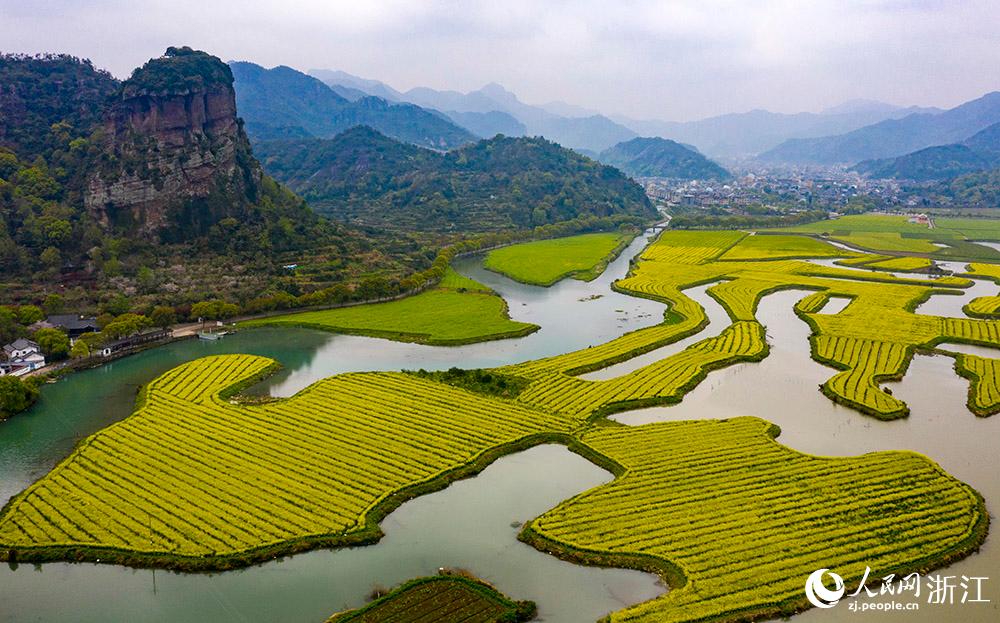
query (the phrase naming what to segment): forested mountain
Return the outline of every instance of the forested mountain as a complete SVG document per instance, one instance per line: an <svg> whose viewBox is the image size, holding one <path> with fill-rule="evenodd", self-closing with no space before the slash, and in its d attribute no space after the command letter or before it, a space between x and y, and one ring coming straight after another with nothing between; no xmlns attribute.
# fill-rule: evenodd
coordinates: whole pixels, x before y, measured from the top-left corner
<svg viewBox="0 0 1000 623"><path fill-rule="evenodd" d="M118 88L118 82L109 73L94 68L90 61L66 55L0 55L0 144L14 151L18 157L30 162L37 156L48 157L54 151L75 139L86 137L101 119L107 98Z"/></svg>
<svg viewBox="0 0 1000 623"><path fill-rule="evenodd" d="M395 104L378 97L369 96L353 101L339 95L320 80L287 67L264 68L250 62L231 62L237 97L237 106L246 122L248 133L255 139L291 138L309 136L328 138L356 125L368 125L398 140L435 149L449 149L475 140L476 136L455 124L443 114L406 103Z"/></svg>
<svg viewBox="0 0 1000 623"><path fill-rule="evenodd" d="M995 123L1000 122L1000 92L994 92L938 114L912 114L897 120L887 120L840 135L813 139L792 139L761 155L762 160L774 162L806 163L819 164L854 163L865 160L892 158L932 146L957 143Z"/></svg>
<svg viewBox="0 0 1000 623"><path fill-rule="evenodd" d="M966 205L977 205L994 208L1000 208L1000 167L964 175L948 182L947 193Z"/></svg>
<svg viewBox="0 0 1000 623"><path fill-rule="evenodd" d="M893 178L919 181L940 180L949 179L969 173L1000 167L1000 123L996 123L960 143L930 147L896 158L864 161L856 165L855 169L874 178Z"/></svg>
<svg viewBox="0 0 1000 623"><path fill-rule="evenodd" d="M660 138L637 138L618 144L602 152L599 156L600 161L618 168L634 177L658 177L682 179L729 180L732 176L728 171L696 151L671 140Z"/></svg>
<svg viewBox="0 0 1000 623"><path fill-rule="evenodd" d="M399 143L372 129L359 126L330 139L306 139L261 142L255 147L265 169L305 197L317 211L347 222L384 227L429 230L489 230L545 224L587 215L602 216L627 214L651 219L656 214L641 188L616 169L601 164L541 138L494 137L443 154Z"/></svg>
<svg viewBox="0 0 1000 623"><path fill-rule="evenodd" d="M302 200L261 172L236 112L230 68L215 57L187 48L169 48L164 56L149 61L122 84L85 61L67 56L0 56L0 268L5 276L5 300L37 302L56 287L68 303L92 309L108 300L134 296L175 305L206 296L254 296L276 281L282 253L312 254L318 250L344 269L325 276L334 280L351 274L351 257L360 257L360 246L372 244L366 236L319 217Z"/></svg>

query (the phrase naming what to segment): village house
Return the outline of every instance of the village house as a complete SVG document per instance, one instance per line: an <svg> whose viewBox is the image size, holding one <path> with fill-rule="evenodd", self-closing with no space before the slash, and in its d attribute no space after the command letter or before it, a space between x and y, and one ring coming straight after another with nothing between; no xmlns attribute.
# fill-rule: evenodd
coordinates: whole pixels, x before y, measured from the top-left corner
<svg viewBox="0 0 1000 623"><path fill-rule="evenodd" d="M45 366L45 358L36 342L23 338L19 338L3 347L3 353L0 359L0 375L20 376L34 370Z"/></svg>
<svg viewBox="0 0 1000 623"><path fill-rule="evenodd" d="M89 317L78 314L57 314L48 316L45 320L39 321L29 326L29 330L33 332L43 328L55 328L61 330L67 334L72 342L83 334L91 332L95 332L99 330L95 317Z"/></svg>

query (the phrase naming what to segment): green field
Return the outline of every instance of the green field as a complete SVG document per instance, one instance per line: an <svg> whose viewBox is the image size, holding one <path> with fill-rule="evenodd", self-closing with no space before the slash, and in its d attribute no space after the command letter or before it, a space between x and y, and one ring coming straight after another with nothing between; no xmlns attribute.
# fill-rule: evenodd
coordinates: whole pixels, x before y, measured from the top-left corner
<svg viewBox="0 0 1000 623"><path fill-rule="evenodd" d="M931 260L927 258L917 257L895 257L897 258L878 259L864 265L867 268L890 271L899 272L919 271L927 268L931 265Z"/></svg>
<svg viewBox="0 0 1000 623"><path fill-rule="evenodd" d="M484 260L484 266L488 269L524 283L542 286L549 286L567 277L590 280L600 275L608 262L630 241L631 237L616 233L596 233L523 243L489 251Z"/></svg>
<svg viewBox="0 0 1000 623"><path fill-rule="evenodd" d="M440 345L458 344L522 336L537 330L537 325L513 321L508 316L506 302L484 286L449 269L438 287L420 294L388 302L280 315L241 323L243 327L266 326L301 326L348 334L353 334Z"/></svg>
<svg viewBox="0 0 1000 623"><path fill-rule="evenodd" d="M864 214L847 216L772 231L787 233L800 233L828 236L832 239L865 249L875 251L924 253L933 255L937 259L980 259L1000 262L1000 251L970 242L975 240L1000 241L1000 220L994 219L933 217L934 227L910 222L905 216ZM931 244L936 243L950 245L944 248Z"/></svg>
<svg viewBox="0 0 1000 623"><path fill-rule="evenodd" d="M484 583L458 576L436 576L410 581L361 608L332 616L327 623L450 623L487 623L527 621L534 618L535 606L532 602L514 602Z"/></svg>
<svg viewBox="0 0 1000 623"><path fill-rule="evenodd" d="M720 259L725 260L758 260L792 258L810 258L841 257L851 254L817 239L801 236L771 235L754 235L745 237L736 245L723 254Z"/></svg>

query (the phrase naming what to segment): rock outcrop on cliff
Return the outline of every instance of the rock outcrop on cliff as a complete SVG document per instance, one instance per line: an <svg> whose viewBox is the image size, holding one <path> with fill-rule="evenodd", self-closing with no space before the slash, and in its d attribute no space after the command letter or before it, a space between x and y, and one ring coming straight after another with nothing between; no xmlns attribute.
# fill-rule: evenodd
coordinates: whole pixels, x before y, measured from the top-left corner
<svg viewBox="0 0 1000 623"><path fill-rule="evenodd" d="M86 210L105 227L123 228L142 235L157 234L167 241L179 241L202 234L220 219L243 216L259 196L262 172L253 155L241 121L237 117L232 73L226 64L209 54L187 48L170 48L163 57L150 60L121 85L105 115L102 139L105 143L100 162L90 170L84 196Z"/></svg>

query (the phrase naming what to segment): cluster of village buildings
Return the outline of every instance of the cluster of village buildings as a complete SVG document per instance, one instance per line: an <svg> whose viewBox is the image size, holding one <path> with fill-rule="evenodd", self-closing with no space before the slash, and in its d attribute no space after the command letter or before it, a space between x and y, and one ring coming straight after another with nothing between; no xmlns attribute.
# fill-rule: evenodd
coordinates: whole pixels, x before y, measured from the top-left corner
<svg viewBox="0 0 1000 623"><path fill-rule="evenodd" d="M787 173L779 175L771 173L747 173L726 182L706 180L674 180L663 178L643 178L639 180L652 200L665 208L682 208L721 209L734 214L743 214L751 206L788 208L804 210L836 210L856 199L865 198L875 200L880 207L909 205L911 198L902 196L900 185L895 180L871 180L849 171L826 171L823 175Z"/></svg>
<svg viewBox="0 0 1000 623"><path fill-rule="evenodd" d="M26 338L19 338L4 346L0 356L0 375L22 376L46 366L46 359L38 343ZM83 334L99 331L99 327L96 318L75 314L54 314L28 327L31 333L43 328L56 328L66 333L72 343ZM100 357L108 358L133 349L145 344L171 337L172 331L167 328L143 331L136 334L102 344L99 351L93 354Z"/></svg>

